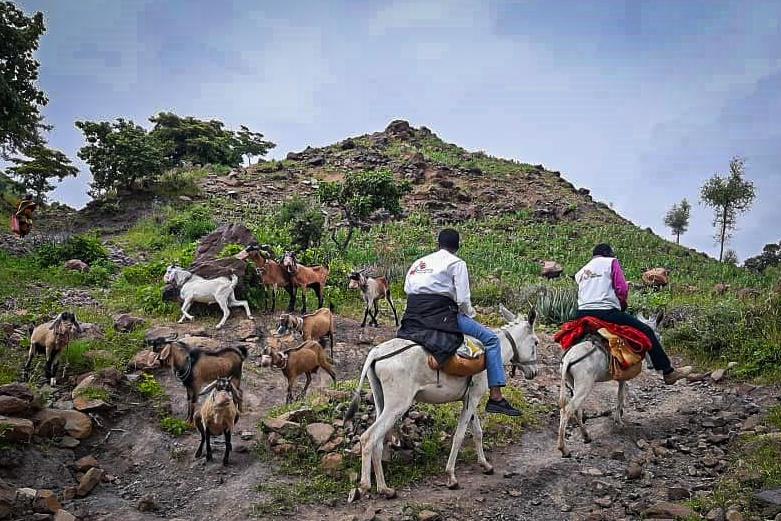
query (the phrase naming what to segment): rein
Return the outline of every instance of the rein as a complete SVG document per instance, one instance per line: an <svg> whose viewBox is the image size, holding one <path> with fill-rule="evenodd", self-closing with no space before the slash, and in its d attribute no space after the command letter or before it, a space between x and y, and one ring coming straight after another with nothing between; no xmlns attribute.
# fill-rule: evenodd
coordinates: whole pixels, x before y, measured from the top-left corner
<svg viewBox="0 0 781 521"><path fill-rule="evenodd" d="M519 353L519 349L514 339L507 330L502 331L509 342L513 350L513 357L510 362L511 365L516 367L531 366L538 364L536 361L520 361L518 353Z"/></svg>

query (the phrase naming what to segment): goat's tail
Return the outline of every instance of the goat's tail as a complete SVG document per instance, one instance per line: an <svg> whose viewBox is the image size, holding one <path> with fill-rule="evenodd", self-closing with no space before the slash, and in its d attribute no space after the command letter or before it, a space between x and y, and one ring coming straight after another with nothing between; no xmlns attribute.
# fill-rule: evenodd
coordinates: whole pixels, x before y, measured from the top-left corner
<svg viewBox="0 0 781 521"><path fill-rule="evenodd" d="M238 276L235 273L231 275L231 289L235 289L238 284L239 280Z"/></svg>
<svg viewBox="0 0 781 521"><path fill-rule="evenodd" d="M372 349L368 354L363 367L360 378L349 407L345 414L344 419L346 421L352 419L357 412L360 405L361 397L361 389L366 378L374 363L375 354L378 350Z"/></svg>

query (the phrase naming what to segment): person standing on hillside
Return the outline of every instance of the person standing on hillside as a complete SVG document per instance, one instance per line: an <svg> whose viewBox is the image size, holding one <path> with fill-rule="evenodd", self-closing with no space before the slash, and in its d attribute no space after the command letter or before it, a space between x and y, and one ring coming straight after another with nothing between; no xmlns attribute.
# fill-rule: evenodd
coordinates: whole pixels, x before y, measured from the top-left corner
<svg viewBox="0 0 781 521"><path fill-rule="evenodd" d="M578 305L577 318L589 316L620 325L630 326L639 330L648 337L652 345L649 355L655 369L662 372L665 384L673 384L688 375L684 372L674 369L657 336L652 328L632 315L626 312L629 289L620 264L610 245L605 243L596 245L593 251L593 258L574 276L578 286Z"/></svg>
<svg viewBox="0 0 781 521"><path fill-rule="evenodd" d="M439 361L453 355L463 341L463 335L468 335L477 339L484 344L487 376L490 394L486 407L486 412L517 416L522 414L503 397L502 390L506 383L499 338L495 333L475 320L476 313L471 303L470 285L466 263L455 255L460 245L460 237L457 231L452 229L443 229L438 236L438 251L415 261L405 277L405 292L408 297L406 310L397 336L419 343Z"/></svg>
<svg viewBox="0 0 781 521"><path fill-rule="evenodd" d="M25 195L20 202L16 211L12 218L12 230L21 238L27 235L31 231L33 222L32 217L33 211L37 208L37 204L33 201L33 197L30 193Z"/></svg>

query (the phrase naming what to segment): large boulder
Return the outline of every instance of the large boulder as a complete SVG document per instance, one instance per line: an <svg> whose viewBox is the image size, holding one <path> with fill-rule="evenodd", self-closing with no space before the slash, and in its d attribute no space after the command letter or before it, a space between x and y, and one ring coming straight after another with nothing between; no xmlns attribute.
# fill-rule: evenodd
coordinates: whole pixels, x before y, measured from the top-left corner
<svg viewBox="0 0 781 521"><path fill-rule="evenodd" d="M196 264L205 259L216 259L218 255L222 252L223 248L229 244L240 244L246 246L257 242L257 240L249 229L242 224L230 224L222 226L202 239L195 254Z"/></svg>
<svg viewBox="0 0 781 521"><path fill-rule="evenodd" d="M24 413L28 410L30 402L13 396L8 396L0 395L0 415L20 415Z"/></svg>
<svg viewBox="0 0 781 521"><path fill-rule="evenodd" d="M142 318L133 316L127 313L123 313L114 317L114 329L120 332L129 332L144 324L145 320Z"/></svg>
<svg viewBox="0 0 781 521"><path fill-rule="evenodd" d="M60 424L64 421L63 429L70 436L77 439L86 439L92 434L92 423L90 417L83 413L74 410L44 409L37 413L33 419L36 424L36 432L43 436L44 434L52 431L51 426L55 424Z"/></svg>
<svg viewBox="0 0 781 521"><path fill-rule="evenodd" d="M0 386L0 396L11 396L29 402L33 400L34 396L27 384L19 383L13 383Z"/></svg>
<svg viewBox="0 0 781 521"><path fill-rule="evenodd" d="M669 271L665 268L652 268L642 274L642 280L645 285L650 287L657 288L666 287L669 283Z"/></svg>
<svg viewBox="0 0 781 521"><path fill-rule="evenodd" d="M33 422L27 419L3 416L0 416L0 440L7 440L23 442L29 442L34 431L34 427Z"/></svg>
<svg viewBox="0 0 781 521"><path fill-rule="evenodd" d="M389 137L404 139L412 138L414 134L414 130L406 120L394 120L389 123L384 132Z"/></svg>
<svg viewBox="0 0 781 521"><path fill-rule="evenodd" d="M554 261L543 261L541 272L541 276L546 278L551 279L557 278L563 273L564 269L562 265Z"/></svg>
<svg viewBox="0 0 781 521"><path fill-rule="evenodd" d="M755 502L761 506L763 515L767 518L775 516L781 512L781 488L776 488L762 491L755 494L754 497Z"/></svg>
<svg viewBox="0 0 781 521"><path fill-rule="evenodd" d="M173 328L160 326L155 326L148 330L145 336L145 343L148 345L154 345L159 343L173 340L177 338L178 334Z"/></svg>

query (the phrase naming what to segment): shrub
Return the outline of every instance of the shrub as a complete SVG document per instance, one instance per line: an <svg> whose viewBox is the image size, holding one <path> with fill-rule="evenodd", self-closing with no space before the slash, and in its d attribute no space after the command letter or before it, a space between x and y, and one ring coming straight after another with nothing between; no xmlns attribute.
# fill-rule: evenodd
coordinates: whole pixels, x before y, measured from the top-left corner
<svg viewBox="0 0 781 521"><path fill-rule="evenodd" d="M98 260L107 258L107 251L97 234L98 233L89 234L73 235L60 244L53 242L42 245L35 250L34 255L39 265L44 267L58 265L70 259L78 259L89 264L91 264Z"/></svg>
<svg viewBox="0 0 781 521"><path fill-rule="evenodd" d="M174 436L182 436L190 430L190 425L186 421L173 417L167 416L160 419L160 426L162 430Z"/></svg>
<svg viewBox="0 0 781 521"><path fill-rule="evenodd" d="M244 250L244 246L239 244L232 243L225 246L218 255L218 258L223 258L230 257Z"/></svg>
<svg viewBox="0 0 781 521"><path fill-rule="evenodd" d="M314 246L319 245L322 237L325 218L319 206L300 197L296 196L282 204L276 218L278 224L288 229L292 240L292 244L302 251Z"/></svg>
<svg viewBox="0 0 781 521"><path fill-rule="evenodd" d="M187 242L195 241L214 230L216 225L212 218L212 212L205 206L198 205L178 214L176 214L169 218L166 228L166 232L177 237L182 241Z"/></svg>
<svg viewBox="0 0 781 521"><path fill-rule="evenodd" d="M166 395L163 388L153 375L146 373L142 373L140 379L138 380L137 387L140 393L147 398L156 399L164 398Z"/></svg>

